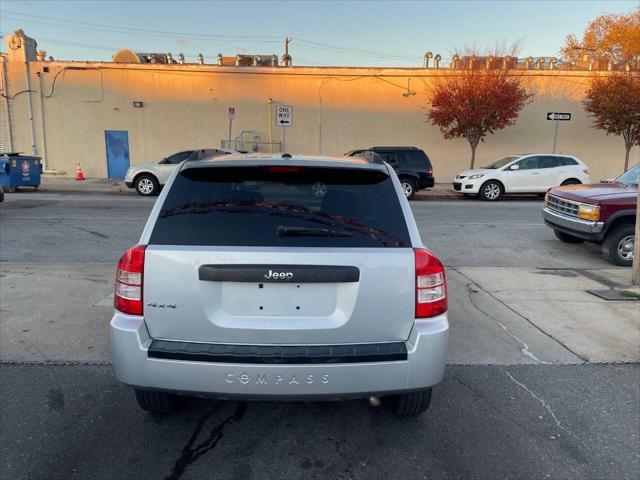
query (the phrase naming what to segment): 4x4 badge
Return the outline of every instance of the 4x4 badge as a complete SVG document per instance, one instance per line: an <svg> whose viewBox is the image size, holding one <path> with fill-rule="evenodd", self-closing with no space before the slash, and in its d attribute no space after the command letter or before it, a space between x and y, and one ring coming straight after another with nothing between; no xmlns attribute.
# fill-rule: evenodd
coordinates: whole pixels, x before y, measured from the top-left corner
<svg viewBox="0 0 640 480"><path fill-rule="evenodd" d="M159 304L155 302L150 302L146 305L155 308L169 308L173 309L177 308L177 305L175 304Z"/></svg>

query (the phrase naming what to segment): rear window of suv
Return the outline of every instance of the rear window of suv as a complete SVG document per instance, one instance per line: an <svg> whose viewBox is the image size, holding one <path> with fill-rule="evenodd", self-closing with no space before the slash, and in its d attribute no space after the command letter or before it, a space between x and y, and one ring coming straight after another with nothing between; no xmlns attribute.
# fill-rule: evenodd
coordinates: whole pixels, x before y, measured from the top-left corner
<svg viewBox="0 0 640 480"><path fill-rule="evenodd" d="M241 167L191 167L180 172L171 186L152 231L149 244L165 245L340 247L411 247L410 238L398 197L390 177L384 171L359 169L285 166Z"/></svg>

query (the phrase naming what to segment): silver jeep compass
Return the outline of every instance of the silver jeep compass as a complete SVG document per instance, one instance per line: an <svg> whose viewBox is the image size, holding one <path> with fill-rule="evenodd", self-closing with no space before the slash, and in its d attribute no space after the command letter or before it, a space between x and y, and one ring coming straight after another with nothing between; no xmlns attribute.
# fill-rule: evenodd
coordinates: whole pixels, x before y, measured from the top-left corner
<svg viewBox="0 0 640 480"><path fill-rule="evenodd" d="M306 157L286 155L235 155L185 162L174 172L153 208L138 244L125 253L118 263L115 291L115 313L110 324L114 368L118 380L133 387L140 407L155 413L170 413L180 395L257 399L321 399L379 397L399 415L419 415L430 405L431 387L442 380L448 341L447 297L444 268L438 259L423 247L410 207L394 170L385 163L357 157Z"/></svg>

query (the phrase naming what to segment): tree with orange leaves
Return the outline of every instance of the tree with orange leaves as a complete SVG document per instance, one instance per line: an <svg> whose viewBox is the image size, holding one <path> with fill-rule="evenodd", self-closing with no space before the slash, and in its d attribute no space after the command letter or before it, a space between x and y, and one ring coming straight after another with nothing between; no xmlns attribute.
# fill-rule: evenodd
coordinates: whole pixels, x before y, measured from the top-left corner
<svg viewBox="0 0 640 480"><path fill-rule="evenodd" d="M628 14L616 15L612 14L599 16L589 23L585 30L582 40L578 40L574 34L567 36L565 45L561 50L564 60L571 62L579 62L587 55L594 60L610 61L620 64L631 62L636 55L640 55L640 7Z"/></svg>
<svg viewBox="0 0 640 480"><path fill-rule="evenodd" d="M640 74L631 72L611 74L604 77L594 77L589 86L583 104L586 111L590 113L593 118L595 128L602 129L608 134L621 135L625 143L625 156L624 171L628 170L629 156L631 148L635 145L640 145Z"/></svg>
<svg viewBox="0 0 640 480"><path fill-rule="evenodd" d="M488 135L514 124L522 108L533 100L533 95L527 91L524 78L509 71L495 68L480 70L457 70L446 74L440 79L436 80L429 103L426 109L428 121L439 128L445 139L464 138L469 142L471 150L470 168L474 168L477 146Z"/></svg>

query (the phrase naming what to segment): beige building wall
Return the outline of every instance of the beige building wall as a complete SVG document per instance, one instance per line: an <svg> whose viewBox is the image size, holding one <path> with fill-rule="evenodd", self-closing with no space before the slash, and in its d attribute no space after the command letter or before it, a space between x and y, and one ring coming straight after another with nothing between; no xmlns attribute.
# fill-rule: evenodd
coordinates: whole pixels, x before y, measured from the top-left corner
<svg viewBox="0 0 640 480"><path fill-rule="evenodd" d="M274 141L281 141L282 129L275 125L275 104L292 104L294 126L286 131L286 151L296 153L336 155L355 148L377 145L413 145L424 149L432 159L437 182L449 182L456 172L469 167L470 150L466 140L444 140L437 128L426 123L424 110L434 78L448 74L446 70L420 69L273 67L223 67L193 64L173 65L30 61L29 65L31 81L36 153L44 157L47 170L63 171L72 176L79 161L87 177L106 178L105 130L126 130L129 134L131 164L155 161L182 149L220 146L228 131L227 108L236 107L233 136L245 129L257 131L263 141L269 141L269 123ZM531 71L520 72L528 76L536 100L524 109L515 125L490 136L477 149L477 166L507 154L533 152L552 152L554 122L546 120L546 112L572 112L572 121L560 123L557 151L577 156L590 166L593 180L618 175L622 171L624 159L624 140L594 129L580 103L593 72ZM13 151L31 152L30 125L26 91L25 63L20 61L5 62L10 123ZM636 146L631 153L631 165L640 161L640 149ZM3 124L4 149L9 149L7 126ZM144 108L134 108L133 101L144 101Z"/></svg>

